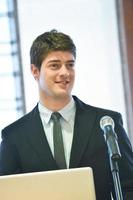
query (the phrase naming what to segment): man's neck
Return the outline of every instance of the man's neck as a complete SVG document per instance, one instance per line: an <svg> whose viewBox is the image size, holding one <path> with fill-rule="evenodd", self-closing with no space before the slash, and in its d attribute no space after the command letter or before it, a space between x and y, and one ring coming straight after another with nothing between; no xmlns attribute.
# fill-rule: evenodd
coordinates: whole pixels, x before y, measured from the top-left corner
<svg viewBox="0 0 133 200"><path fill-rule="evenodd" d="M66 98L54 98L56 99L50 98L43 98L45 99L41 98L40 99L40 103L50 110L55 111L53 112L58 111L65 107L70 101L72 97L70 96Z"/></svg>

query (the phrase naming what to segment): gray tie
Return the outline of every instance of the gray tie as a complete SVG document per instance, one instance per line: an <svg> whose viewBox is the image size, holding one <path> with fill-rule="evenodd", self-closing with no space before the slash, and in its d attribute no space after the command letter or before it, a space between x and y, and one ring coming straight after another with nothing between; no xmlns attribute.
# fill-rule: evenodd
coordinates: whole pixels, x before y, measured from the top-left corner
<svg viewBox="0 0 133 200"><path fill-rule="evenodd" d="M56 112L54 112L51 117L53 121L53 134L54 150L54 157L58 166L61 168L59 169L65 169L66 167L66 161L65 159L64 148L62 134L61 126L60 121L60 117L61 117L60 113Z"/></svg>

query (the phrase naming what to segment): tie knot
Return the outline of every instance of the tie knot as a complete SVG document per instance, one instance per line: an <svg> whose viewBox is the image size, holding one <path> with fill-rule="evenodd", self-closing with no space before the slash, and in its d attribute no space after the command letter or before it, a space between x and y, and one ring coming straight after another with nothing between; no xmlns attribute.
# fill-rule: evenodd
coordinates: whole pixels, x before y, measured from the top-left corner
<svg viewBox="0 0 133 200"><path fill-rule="evenodd" d="M61 114L58 112L53 112L51 116L51 118L55 121L57 121L61 118Z"/></svg>

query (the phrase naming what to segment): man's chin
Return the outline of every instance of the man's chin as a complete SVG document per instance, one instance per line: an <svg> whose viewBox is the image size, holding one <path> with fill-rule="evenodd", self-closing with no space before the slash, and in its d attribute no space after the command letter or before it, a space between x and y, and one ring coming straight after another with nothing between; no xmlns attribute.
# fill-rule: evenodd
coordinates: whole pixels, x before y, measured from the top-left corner
<svg viewBox="0 0 133 200"><path fill-rule="evenodd" d="M65 93L59 93L54 96L56 98L54 99L59 99L62 100L60 99L64 100L65 98L65 100L71 97L71 94Z"/></svg>

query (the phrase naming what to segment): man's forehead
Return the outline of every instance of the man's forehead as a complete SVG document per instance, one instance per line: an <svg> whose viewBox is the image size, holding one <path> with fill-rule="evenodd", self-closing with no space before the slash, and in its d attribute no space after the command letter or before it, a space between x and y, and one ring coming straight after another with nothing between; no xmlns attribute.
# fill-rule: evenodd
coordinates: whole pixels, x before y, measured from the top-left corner
<svg viewBox="0 0 133 200"><path fill-rule="evenodd" d="M44 61L49 62L59 62L63 61L68 62L75 62L75 59L72 53L67 51L52 51L54 52L50 52L46 57L44 60Z"/></svg>

